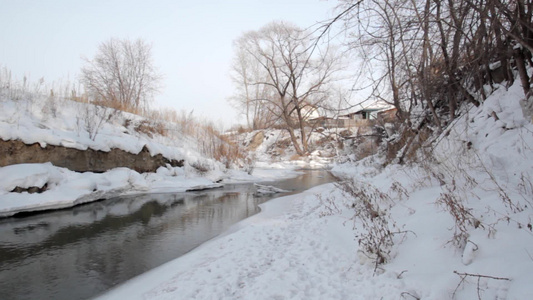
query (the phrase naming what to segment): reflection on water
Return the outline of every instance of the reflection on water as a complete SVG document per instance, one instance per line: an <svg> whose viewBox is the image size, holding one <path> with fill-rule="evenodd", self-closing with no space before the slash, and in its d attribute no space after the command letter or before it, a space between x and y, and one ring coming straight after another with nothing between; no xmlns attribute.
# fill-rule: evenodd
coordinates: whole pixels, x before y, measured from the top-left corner
<svg viewBox="0 0 533 300"><path fill-rule="evenodd" d="M14 218L0 220L0 299L85 299L106 290L115 285L182 255L225 230L231 225L259 211L258 204L270 200L270 196L254 197L255 187L251 184L240 184L209 191L171 194L155 194L126 196L53 212L18 219ZM332 177L325 171L310 171L297 178L277 182L267 183L283 189L299 192L319 184L333 181Z"/></svg>

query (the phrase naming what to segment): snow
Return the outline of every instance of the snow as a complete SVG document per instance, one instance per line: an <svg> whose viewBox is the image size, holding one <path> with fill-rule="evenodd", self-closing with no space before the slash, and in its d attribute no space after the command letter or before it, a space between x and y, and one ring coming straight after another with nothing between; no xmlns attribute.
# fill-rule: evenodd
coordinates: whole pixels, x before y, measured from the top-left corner
<svg viewBox="0 0 533 300"><path fill-rule="evenodd" d="M281 189L273 186L258 184L256 183L254 184L257 189L256 193L257 195L268 194L272 194L290 192L287 190Z"/></svg>
<svg viewBox="0 0 533 300"><path fill-rule="evenodd" d="M303 156L299 156L291 144L289 135L286 130L276 129L263 129L253 131L243 135L238 143L248 148L251 153L250 156L254 158L255 162L255 166L259 168L287 170L296 169L326 169L330 167L336 150L331 141L324 142L325 146L318 146L321 140L327 140L329 138L337 135L337 129L327 129L324 133L312 132L309 138L309 145L316 145L317 150L312 151L309 155ZM261 143L254 149L250 149L249 147L255 136L261 132L264 137ZM295 130L298 140L300 135L299 130Z"/></svg>
<svg viewBox="0 0 533 300"><path fill-rule="evenodd" d="M299 194L275 199L261 205L261 213L239 223L217 238L206 243L188 254L133 279L102 295L97 299L425 299L533 299L533 256L532 209L533 125L525 120L517 105L522 95L516 83L508 89L501 87L478 108L471 107L440 137L433 151L436 162L425 160L418 164L381 166L379 158L371 157L359 162L338 164L333 169L334 174L355 182L366 191L379 190L388 196L376 202L387 218L389 228L395 232L388 262L376 267L373 257L363 253L358 241L365 233L365 226L352 207L358 201L345 195L335 184L326 184ZM466 224L464 236L443 201L447 197L454 197L478 223L474 226ZM498 121L491 115L496 112Z"/></svg>
<svg viewBox="0 0 533 300"><path fill-rule="evenodd" d="M13 215L22 212L64 208L104 198L108 198L132 191L146 191L148 187L140 174L125 168L118 168L102 174L86 173L82 174L74 172L64 168L57 168L46 162L46 164L26 164L14 165L0 168L0 216L4 217ZM35 187L42 188L46 183L47 187L43 193L36 193L30 194L28 192L16 193L9 192L16 186L24 188Z"/></svg>
<svg viewBox="0 0 533 300"><path fill-rule="evenodd" d="M489 69L492 70L492 71L497 69L501 67L501 61L497 61L497 62L490 63L489 65Z"/></svg>
<svg viewBox="0 0 533 300"><path fill-rule="evenodd" d="M56 167L49 163L43 164L20 164L0 168L0 217L6 217L25 212L65 208L92 201L111 198L121 195L144 193L168 193L207 189L221 187L221 183L215 182L211 179L186 172L184 167L160 167L157 172L140 174L127 168L117 168L100 174L91 172L79 173L63 168ZM255 169L254 174L250 176L244 172L235 170L227 173L223 179L223 183L252 182L294 177L301 173L291 170ZM17 193L11 191L16 187L24 188L35 187L41 188L46 185L47 187L44 192L31 194L27 192ZM220 174L211 176L219 178Z"/></svg>
<svg viewBox="0 0 533 300"><path fill-rule="evenodd" d="M8 166L0 168L0 182L3 183L1 188L5 192L9 192L16 188L16 187L27 188L34 186L41 188L49 182L57 182L57 178L59 175L50 163L46 164L23 164Z"/></svg>
<svg viewBox="0 0 533 300"><path fill-rule="evenodd" d="M87 103L82 103L44 96L32 95L17 101L11 101L2 96L0 103L0 138L4 140L20 140L27 144L39 143L43 147L48 144L81 150L85 150L89 148L106 152L113 148L117 148L134 154L138 153L146 146L151 155L161 154L167 158L180 160L186 158L186 151L195 152L185 143L179 143L182 139L174 137L176 139L156 137L151 138L133 128L144 119L136 115L123 112L119 113L110 109L100 111L101 116L106 118L111 115L110 122L103 122L101 128L96 129L99 120L97 116L91 115L90 110L95 108ZM127 128L123 125L130 123ZM192 154L198 156L197 152Z"/></svg>

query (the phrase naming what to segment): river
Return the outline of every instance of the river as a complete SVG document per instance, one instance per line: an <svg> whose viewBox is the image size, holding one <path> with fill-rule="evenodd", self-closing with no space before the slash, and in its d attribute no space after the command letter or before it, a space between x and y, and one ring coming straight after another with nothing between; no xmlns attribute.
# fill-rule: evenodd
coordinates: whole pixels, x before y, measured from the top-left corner
<svg viewBox="0 0 533 300"><path fill-rule="evenodd" d="M275 197L297 193L323 183L331 182L335 179L326 171L307 171L295 178L265 183L292 192L272 195L256 195L254 184L230 184L218 189L197 192L133 195L104 200L64 210L55 211L19 218L8 218L0 220L0 299L87 299L131 278L187 253L202 243L218 235L235 223L259 212L258 205Z"/></svg>

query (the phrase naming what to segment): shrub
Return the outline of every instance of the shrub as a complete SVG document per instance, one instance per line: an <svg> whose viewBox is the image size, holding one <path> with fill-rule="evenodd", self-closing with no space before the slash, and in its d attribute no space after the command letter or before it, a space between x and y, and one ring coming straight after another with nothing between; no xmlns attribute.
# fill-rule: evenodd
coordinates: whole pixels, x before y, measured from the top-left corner
<svg viewBox="0 0 533 300"><path fill-rule="evenodd" d="M164 136L168 135L167 134L167 130L164 126L163 123L156 121L143 120L137 124L134 128L135 131L139 133L143 133L147 135L152 138L154 134L158 134Z"/></svg>
<svg viewBox="0 0 533 300"><path fill-rule="evenodd" d="M481 225L481 222L473 216L471 212L460 200L453 192L450 191L443 193L442 192L436 203L441 206L453 217L455 225L455 230L453 238L451 242L455 246L460 249L463 250L468 240L469 236L468 231L470 227L477 228Z"/></svg>
<svg viewBox="0 0 533 300"><path fill-rule="evenodd" d="M386 263L390 258L391 250L394 245L394 235L400 233L390 215L389 210L393 204L392 200L388 194L382 192L372 185L353 180L348 180L337 184L342 193L343 197L348 200L346 203L355 213L352 218L354 222L354 229L356 232L356 237L362 253L374 261L375 269L381 264Z"/></svg>
<svg viewBox="0 0 533 300"><path fill-rule="evenodd" d="M193 163L192 162L191 167L193 167L199 174L203 174L202 175L210 171L210 168L208 164L203 162L198 161Z"/></svg>
<svg viewBox="0 0 533 300"><path fill-rule="evenodd" d="M89 135L89 138L94 141L100 130L106 122L110 122L118 113L119 111L103 106L84 104L83 103L78 112L77 121L78 130L84 129Z"/></svg>

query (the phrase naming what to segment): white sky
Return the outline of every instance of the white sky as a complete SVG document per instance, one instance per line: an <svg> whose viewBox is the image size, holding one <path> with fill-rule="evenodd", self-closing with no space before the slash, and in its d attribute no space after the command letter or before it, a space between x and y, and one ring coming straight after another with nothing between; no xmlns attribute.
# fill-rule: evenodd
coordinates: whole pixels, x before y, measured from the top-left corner
<svg viewBox="0 0 533 300"><path fill-rule="evenodd" d="M143 0L114 0L110 1L96 0L0 0L0 66L11 70L15 78L19 79L26 75L34 82L43 76L46 82L77 79L82 62L81 57L93 58L99 44L112 37L136 39L141 38L153 45L152 51L155 64L165 77L162 93L156 97L155 105L189 111L193 109L196 116L206 117L225 126L236 123L238 114L225 101L232 94L233 88L229 75L233 51L232 42L244 32L258 29L272 20L285 20L305 28L332 15L331 9L338 3L334 0L174 0Z"/></svg>

